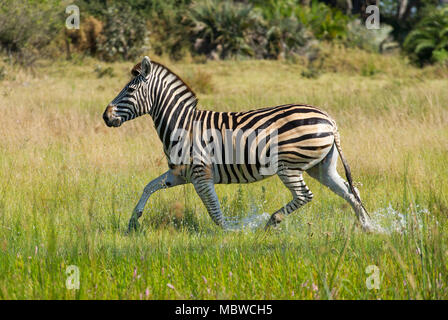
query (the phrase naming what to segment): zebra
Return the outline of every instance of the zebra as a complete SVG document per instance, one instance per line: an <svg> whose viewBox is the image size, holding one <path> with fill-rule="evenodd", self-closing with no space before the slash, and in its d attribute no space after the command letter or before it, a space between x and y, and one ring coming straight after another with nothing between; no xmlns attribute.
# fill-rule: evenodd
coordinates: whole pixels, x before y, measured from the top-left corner
<svg viewBox="0 0 448 320"><path fill-rule="evenodd" d="M266 224L265 230L278 224L288 215L312 200L313 194L302 179L304 171L349 203L356 214L358 222L364 231L373 231L369 216L360 198L359 191L354 187L349 166L342 152L339 133L335 122L327 113L316 107L304 104L289 104L241 112L220 112L197 109L198 99L192 89L178 76L163 64L151 60L147 56L131 70L132 79L106 107L103 118L108 127L119 127L125 122L146 114L151 116L158 135L163 145L163 150L167 158L169 170L146 185L129 221L128 232L139 229L139 219L150 196L156 191L189 183L193 185L214 223L223 228L227 228L229 221L222 213L214 184L250 183L261 180L276 174L291 193L293 198L285 205L273 213ZM229 130L239 130L241 139L237 141L233 135L229 137L231 151L243 154L241 163L214 163L197 157L192 160L180 162L175 158L180 142L174 137L179 130L184 130L179 136L188 142L196 142L200 146L201 154L205 153L203 134L208 128L227 136ZM268 130L276 131L276 164L270 172L261 172L265 169L257 155L254 162L245 163L248 157L258 149L266 150L274 146L273 139L262 146L249 137L268 136ZM338 155L342 161L347 181L340 176L336 170ZM195 124L203 127L195 131Z"/></svg>

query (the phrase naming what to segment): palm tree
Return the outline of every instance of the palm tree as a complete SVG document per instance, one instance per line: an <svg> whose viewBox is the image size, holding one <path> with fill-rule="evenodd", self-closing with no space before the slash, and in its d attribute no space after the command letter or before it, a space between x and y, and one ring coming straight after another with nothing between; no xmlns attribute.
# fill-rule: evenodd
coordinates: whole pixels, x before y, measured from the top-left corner
<svg viewBox="0 0 448 320"><path fill-rule="evenodd" d="M419 22L414 30L409 33L404 42L404 50L409 53L412 60L421 66L429 62L441 62L448 59L448 8L441 8L443 9L438 9L424 18Z"/></svg>

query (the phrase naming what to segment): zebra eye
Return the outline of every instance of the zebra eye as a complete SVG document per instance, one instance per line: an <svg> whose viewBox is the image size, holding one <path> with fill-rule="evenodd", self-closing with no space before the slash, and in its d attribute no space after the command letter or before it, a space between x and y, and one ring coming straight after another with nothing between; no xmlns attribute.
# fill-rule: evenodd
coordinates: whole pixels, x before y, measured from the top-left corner
<svg viewBox="0 0 448 320"><path fill-rule="evenodd" d="M136 89L137 88L129 87L128 88L128 92L131 93L135 91Z"/></svg>

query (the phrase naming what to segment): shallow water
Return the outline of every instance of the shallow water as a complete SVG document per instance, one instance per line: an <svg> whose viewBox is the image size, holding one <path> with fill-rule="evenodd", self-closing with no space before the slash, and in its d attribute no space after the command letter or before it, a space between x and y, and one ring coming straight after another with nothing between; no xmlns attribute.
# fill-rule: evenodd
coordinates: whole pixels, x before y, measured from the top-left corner
<svg viewBox="0 0 448 320"><path fill-rule="evenodd" d="M413 209L409 208L405 212L401 212L396 209L390 204L386 207L380 208L370 213L372 227L375 232L388 234L397 233L404 233L410 228L410 224L413 223L420 231L423 227L425 218L431 214L430 211L426 208L416 205ZM224 227L226 231L253 231L265 226L271 215L265 212L259 213L252 211L247 217L241 218L226 218L225 227Z"/></svg>
<svg viewBox="0 0 448 320"><path fill-rule="evenodd" d="M225 224L225 231L241 231L243 230L248 231L252 231L265 226L270 217L269 213L264 212L260 214L258 213L252 213L248 216L241 219L233 219L227 218Z"/></svg>
<svg viewBox="0 0 448 320"><path fill-rule="evenodd" d="M371 218L371 222L375 231L383 232L387 234L398 233L402 233L406 232L409 228L411 223L415 224L420 231L423 227L425 217L430 215L430 211L426 208L417 205L413 208L408 208L405 212L401 212L393 208L392 204L389 203L388 207L380 208L374 212L370 213Z"/></svg>

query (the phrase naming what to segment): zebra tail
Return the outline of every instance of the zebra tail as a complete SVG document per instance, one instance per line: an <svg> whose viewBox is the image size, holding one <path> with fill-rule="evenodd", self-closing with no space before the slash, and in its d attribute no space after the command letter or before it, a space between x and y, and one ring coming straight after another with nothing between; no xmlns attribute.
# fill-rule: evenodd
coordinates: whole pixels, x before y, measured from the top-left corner
<svg viewBox="0 0 448 320"><path fill-rule="evenodd" d="M358 201L369 217L370 217L369 213L368 212L364 206L357 192L355 191L351 175L351 171L349 166L344 156L343 155L340 140L340 136L336 126L335 124L334 129L334 141L344 168L346 177L351 191L354 195L356 200Z"/></svg>

